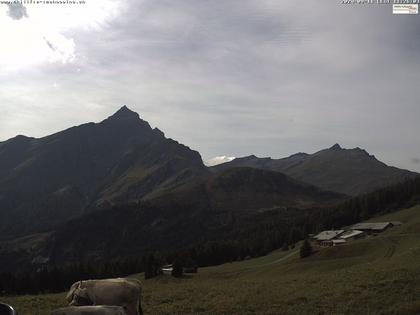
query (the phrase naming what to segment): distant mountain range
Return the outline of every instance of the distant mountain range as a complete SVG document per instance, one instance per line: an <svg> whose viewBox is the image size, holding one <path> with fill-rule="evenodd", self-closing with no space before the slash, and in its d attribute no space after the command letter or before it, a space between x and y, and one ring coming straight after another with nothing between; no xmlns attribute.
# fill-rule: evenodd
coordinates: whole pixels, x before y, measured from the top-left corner
<svg viewBox="0 0 420 315"><path fill-rule="evenodd" d="M337 204L348 197L401 181L417 174L387 166L360 149L345 150L337 145L313 154L299 153L284 159L258 158L254 156L241 158L209 168L204 165L199 153L165 136L158 128L154 129L136 113L124 106L113 115L99 123L90 123L75 127L38 139L21 136L0 143L0 268L12 269L16 266L46 262L63 263L86 257L101 258L116 255L138 255L158 249L163 250L217 237L223 229L238 228L244 218L263 213L280 209L292 213L301 209Z"/></svg>
<svg viewBox="0 0 420 315"><path fill-rule="evenodd" d="M282 159L260 158L253 155L235 159L229 162L217 165L210 168L213 172L219 172L230 168L239 167L250 167L274 171L283 173L295 179L318 187L322 189L336 192L352 196L370 192L379 188L398 183L408 178L417 176L418 174L410 171L388 166L382 162L378 161L374 156L359 148L351 149L343 149L337 143L330 148L322 150L313 154L298 153Z"/></svg>

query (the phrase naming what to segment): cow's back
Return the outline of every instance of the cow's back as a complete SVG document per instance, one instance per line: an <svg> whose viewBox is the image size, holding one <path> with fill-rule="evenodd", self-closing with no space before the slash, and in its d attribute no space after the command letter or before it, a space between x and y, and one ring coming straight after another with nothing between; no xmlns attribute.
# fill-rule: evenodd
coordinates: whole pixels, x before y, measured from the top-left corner
<svg viewBox="0 0 420 315"><path fill-rule="evenodd" d="M128 281L124 279L104 279L102 280L95 280L92 287L94 293L95 292L94 301L96 305L115 305L124 306L133 303L137 302L140 297L141 292L139 286L135 283Z"/></svg>
<svg viewBox="0 0 420 315"><path fill-rule="evenodd" d="M101 306L74 306L62 308L56 310L51 313L51 315L126 315L126 313L122 307L118 306L105 306L99 305Z"/></svg>

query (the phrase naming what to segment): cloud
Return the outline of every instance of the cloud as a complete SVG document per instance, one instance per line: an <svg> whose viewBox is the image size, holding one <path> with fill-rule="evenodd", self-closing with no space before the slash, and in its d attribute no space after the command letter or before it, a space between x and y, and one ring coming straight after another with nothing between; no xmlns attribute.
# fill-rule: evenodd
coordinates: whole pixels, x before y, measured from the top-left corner
<svg viewBox="0 0 420 315"><path fill-rule="evenodd" d="M47 39L44 35L43 39L51 51L50 60L51 62L60 61L63 63L72 62L76 58L75 51L75 41L71 38L67 38L59 34L55 34L50 37L53 39Z"/></svg>
<svg viewBox="0 0 420 315"><path fill-rule="evenodd" d="M105 0L90 0L82 4L52 5L44 5L32 3L27 5L30 12L28 17L26 9L21 3L11 4L7 6L0 6L0 15L5 14L13 18L0 18L0 38L2 38L2 48L0 52L0 67L3 71L8 73L16 71L31 71L31 67L42 68L51 63L67 63L72 62L81 55L77 55L77 46L73 34L79 33L98 32L102 30L104 26L118 14L121 1Z"/></svg>
<svg viewBox="0 0 420 315"><path fill-rule="evenodd" d="M413 164L420 164L420 158L412 158L412 160L411 160Z"/></svg>
<svg viewBox="0 0 420 315"><path fill-rule="evenodd" d="M52 51L56 51L57 49L57 47L56 47L49 41L44 37L43 38L48 46Z"/></svg>
<svg viewBox="0 0 420 315"><path fill-rule="evenodd" d="M24 17L28 17L27 11L26 7L21 4L23 3L17 2L15 3L11 3L7 4L8 8L7 15L13 19L15 20L19 20L23 18Z"/></svg>
<svg viewBox="0 0 420 315"><path fill-rule="evenodd" d="M210 159L206 161L205 160L205 165L209 166L213 166L228 162L229 162L235 159L235 157L221 156L217 156L215 157Z"/></svg>

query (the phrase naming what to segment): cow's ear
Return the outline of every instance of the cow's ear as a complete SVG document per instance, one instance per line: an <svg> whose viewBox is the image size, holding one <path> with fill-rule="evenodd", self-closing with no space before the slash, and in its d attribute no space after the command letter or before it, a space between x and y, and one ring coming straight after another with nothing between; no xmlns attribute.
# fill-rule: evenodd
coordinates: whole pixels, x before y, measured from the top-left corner
<svg viewBox="0 0 420 315"><path fill-rule="evenodd" d="M82 285L82 281L79 281L75 283L75 285L74 289L76 290L80 289Z"/></svg>

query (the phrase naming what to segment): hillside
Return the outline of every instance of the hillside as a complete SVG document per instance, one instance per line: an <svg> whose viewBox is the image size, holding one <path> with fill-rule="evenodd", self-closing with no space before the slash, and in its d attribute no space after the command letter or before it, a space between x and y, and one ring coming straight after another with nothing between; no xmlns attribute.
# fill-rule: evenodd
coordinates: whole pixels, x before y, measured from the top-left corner
<svg viewBox="0 0 420 315"><path fill-rule="evenodd" d="M330 148L322 150L313 154L299 153L283 159L259 158L253 155L247 157L237 158L230 162L211 167L210 170L216 172L234 167L251 167L281 172L291 177L318 187L324 190L333 191L352 196L370 192L383 187L401 182L410 177L418 175L419 174L389 166L381 162L364 150L359 148L351 149L343 149L337 144Z"/></svg>
<svg viewBox="0 0 420 315"><path fill-rule="evenodd" d="M312 186L300 183L280 173L248 168L238 168L201 178L193 183L189 183L140 203L122 204L110 209L91 213L64 223L44 239L45 243L30 255L43 257L54 265L91 259L109 259L114 257L139 256L158 250L167 251L186 247L210 240L219 240L236 230L245 230L249 224L247 220L254 218L253 226L258 226L256 214L271 210L287 208L289 215L294 216L297 211L310 207L334 204L345 199L344 196L334 193L324 192Z"/></svg>
<svg viewBox="0 0 420 315"><path fill-rule="evenodd" d="M178 279L163 276L155 279L144 281L144 291L143 302L145 314L309 314L391 314L412 315L420 313L420 301L418 295L420 288L420 269L418 263L420 256L420 207L416 206L384 216L371 219L371 221L401 221L404 225L388 230L382 234L339 247L327 248L304 260L299 259L295 248L286 252L276 251L264 257L226 264L214 267L201 268L197 274ZM51 309L64 305L64 294L59 294L0 298L16 306L20 315L47 315ZM143 275L137 275L141 280Z"/></svg>
<svg viewBox="0 0 420 315"><path fill-rule="evenodd" d="M190 183L175 188L169 191L151 194L145 199L154 204L160 205L177 202L183 204L196 204L196 207L207 203L206 207L221 210L229 210L245 212L250 210L254 212L268 208L292 207L299 208L303 208L318 205L320 206L344 200L346 196L336 193L321 190L311 185L295 180L284 174L277 172L246 167L233 168L200 178Z"/></svg>
<svg viewBox="0 0 420 315"><path fill-rule="evenodd" d="M139 118L138 114L133 112L124 106L112 116L99 123L90 123L68 129L40 139L18 136L0 144L0 239L11 238L37 232L45 232L70 219L98 209L107 208L111 205L123 201L138 200L152 191L175 186L188 180L193 177L207 173L199 153L171 139L167 139L160 130L151 128L147 122Z"/></svg>

